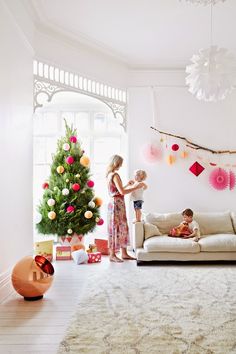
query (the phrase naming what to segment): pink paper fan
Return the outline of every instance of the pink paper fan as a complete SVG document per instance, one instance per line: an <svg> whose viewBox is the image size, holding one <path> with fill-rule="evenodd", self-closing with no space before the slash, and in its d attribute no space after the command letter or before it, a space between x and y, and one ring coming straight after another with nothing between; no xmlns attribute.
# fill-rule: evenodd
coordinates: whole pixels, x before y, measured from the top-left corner
<svg viewBox="0 0 236 354"><path fill-rule="evenodd" d="M229 173L229 189L231 190L235 187L236 177L235 179L235 174L234 172L230 170Z"/></svg>
<svg viewBox="0 0 236 354"><path fill-rule="evenodd" d="M229 184L229 176L227 172L224 169L220 168L215 168L211 173L209 177L209 181L213 188L217 189L218 190L224 190Z"/></svg>
<svg viewBox="0 0 236 354"><path fill-rule="evenodd" d="M152 163L156 162L161 156L161 152L160 148L159 148L154 144L146 144L143 148L143 154L147 162Z"/></svg>

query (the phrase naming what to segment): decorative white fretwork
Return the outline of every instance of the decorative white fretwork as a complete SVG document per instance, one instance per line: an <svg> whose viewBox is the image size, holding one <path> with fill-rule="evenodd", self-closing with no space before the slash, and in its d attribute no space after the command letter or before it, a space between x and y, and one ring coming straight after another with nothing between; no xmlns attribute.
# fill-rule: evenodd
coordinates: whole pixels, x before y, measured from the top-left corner
<svg viewBox="0 0 236 354"><path fill-rule="evenodd" d="M116 88L82 77L78 75L35 60L34 63L34 111L38 108L43 106L43 102L45 102L45 94L46 96L46 101L50 102L55 94L59 92L75 92L87 95L96 98L104 103L112 110L114 117L118 119L121 126L126 130L126 91ZM44 96L44 100L42 100L42 96Z"/></svg>

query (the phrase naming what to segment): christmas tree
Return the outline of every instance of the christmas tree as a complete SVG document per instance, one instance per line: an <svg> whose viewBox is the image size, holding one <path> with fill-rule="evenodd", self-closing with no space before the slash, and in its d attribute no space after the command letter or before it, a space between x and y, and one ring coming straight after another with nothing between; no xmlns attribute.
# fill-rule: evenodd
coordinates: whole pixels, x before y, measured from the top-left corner
<svg viewBox="0 0 236 354"><path fill-rule="evenodd" d="M84 235L89 232L93 231L96 225L102 225L103 221L100 217L99 208L102 203L101 199L95 196L93 188L95 183L91 179L89 166L90 162L89 158L85 155L76 136L76 130L73 126L69 127L65 120L66 131L66 135L57 141L57 152L53 157L53 161L51 167L51 174L48 182L43 183L44 194L38 209L41 216L41 221L35 225L37 229L41 234L55 234L59 236L66 236L75 234L80 235Z"/></svg>

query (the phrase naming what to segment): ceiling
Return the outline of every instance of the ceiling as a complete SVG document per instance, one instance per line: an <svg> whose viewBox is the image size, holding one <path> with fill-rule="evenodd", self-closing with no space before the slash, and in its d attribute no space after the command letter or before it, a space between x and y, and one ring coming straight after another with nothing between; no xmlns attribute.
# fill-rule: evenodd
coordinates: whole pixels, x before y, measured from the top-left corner
<svg viewBox="0 0 236 354"><path fill-rule="evenodd" d="M208 47L210 43L210 6L193 5L183 0L71 0L28 0L33 6L39 24L45 28L61 33L68 38L96 49L124 63L130 68L135 69L182 68L186 66L193 54L201 48ZM213 6L213 43L226 48L236 55L236 41L235 37L236 29L236 0L227 0L223 2Z"/></svg>

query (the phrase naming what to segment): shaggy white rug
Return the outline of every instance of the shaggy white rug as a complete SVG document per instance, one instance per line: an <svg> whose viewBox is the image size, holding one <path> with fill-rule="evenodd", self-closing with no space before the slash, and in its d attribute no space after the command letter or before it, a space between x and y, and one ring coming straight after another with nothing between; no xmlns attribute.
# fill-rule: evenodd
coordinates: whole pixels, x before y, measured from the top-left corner
<svg viewBox="0 0 236 354"><path fill-rule="evenodd" d="M236 353L236 265L161 265L137 267L133 264L131 268L124 268L119 264L115 264L91 279L81 300L64 339L61 343L58 353L96 353L129 354L133 353L154 354L160 353L165 354L193 353L198 354L221 354Z"/></svg>

